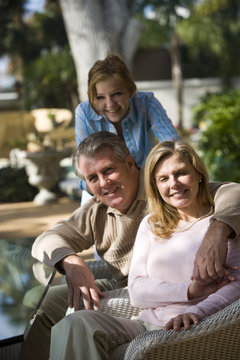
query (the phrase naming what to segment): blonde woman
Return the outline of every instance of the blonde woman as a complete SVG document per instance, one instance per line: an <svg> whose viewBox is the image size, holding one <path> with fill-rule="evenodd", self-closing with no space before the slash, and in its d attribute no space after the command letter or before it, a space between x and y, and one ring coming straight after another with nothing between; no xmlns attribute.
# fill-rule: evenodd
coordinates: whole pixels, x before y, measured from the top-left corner
<svg viewBox="0 0 240 360"><path fill-rule="evenodd" d="M240 294L240 271L234 270L230 271L228 278L223 278L209 284L201 285L195 280L191 280L195 256L208 228L210 218L214 211L214 204L213 199L208 189L208 174L203 162L190 145L177 141L165 141L155 146L150 153L145 163L145 186L148 199L148 214L142 221L139 228L135 243L128 282L130 298L133 305L144 309L139 318L144 321L144 325L147 329L151 329L155 326L163 326L167 329L179 330L182 325L188 330L191 323L198 324L199 320L219 310L239 298ZM228 244L228 254L227 263L236 265L240 265L240 244L239 239L229 239Z"/></svg>

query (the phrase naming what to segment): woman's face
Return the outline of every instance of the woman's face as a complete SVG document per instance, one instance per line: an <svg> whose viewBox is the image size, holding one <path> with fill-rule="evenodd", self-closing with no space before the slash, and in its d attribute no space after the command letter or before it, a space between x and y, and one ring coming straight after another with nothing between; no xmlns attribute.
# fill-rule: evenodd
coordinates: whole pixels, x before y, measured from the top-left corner
<svg viewBox="0 0 240 360"><path fill-rule="evenodd" d="M129 109L130 94L124 83L114 76L109 76L106 80L100 81L96 83L96 96L94 100L94 105L98 111L106 116L112 123L116 123L120 122L124 118L127 113Z"/></svg>
<svg viewBox="0 0 240 360"><path fill-rule="evenodd" d="M193 167L190 162L177 154L172 154L160 161L156 168L155 174L155 178L158 190L160 195L165 202L173 206L179 210L179 212L183 212L187 211L191 213L193 217L195 210L199 208L198 197L199 183L201 176Z"/></svg>

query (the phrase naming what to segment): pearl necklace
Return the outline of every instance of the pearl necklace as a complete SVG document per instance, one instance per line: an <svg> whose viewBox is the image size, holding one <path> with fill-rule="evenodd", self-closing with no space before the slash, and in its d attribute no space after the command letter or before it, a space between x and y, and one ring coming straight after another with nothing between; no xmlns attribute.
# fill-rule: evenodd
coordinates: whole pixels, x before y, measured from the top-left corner
<svg viewBox="0 0 240 360"><path fill-rule="evenodd" d="M188 230L194 226L195 224L203 219L208 217L209 216L213 213L213 207L211 207L210 211L206 214L202 216L191 222L189 222L190 224L185 226L185 227L181 228L177 228L173 231L176 232L183 232Z"/></svg>

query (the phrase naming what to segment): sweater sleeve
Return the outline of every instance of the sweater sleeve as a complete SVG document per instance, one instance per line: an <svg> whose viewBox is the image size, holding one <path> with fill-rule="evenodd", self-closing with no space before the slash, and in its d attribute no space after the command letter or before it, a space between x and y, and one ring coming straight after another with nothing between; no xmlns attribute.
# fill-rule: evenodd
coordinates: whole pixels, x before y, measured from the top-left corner
<svg viewBox="0 0 240 360"><path fill-rule="evenodd" d="M240 216L240 184L236 183L227 183L220 186L217 190L214 197L215 207L215 212L211 220L217 220L227 224L234 230L236 236L239 236L240 232L240 220L239 222ZM214 182L212 185L214 186ZM211 185L210 188L211 190Z"/></svg>
<svg viewBox="0 0 240 360"><path fill-rule="evenodd" d="M41 262L53 267L61 260L68 255L75 254L89 248L94 243L92 225L92 204L90 202L85 205L80 207L72 214L68 220L60 221L54 226L37 237L32 247L32 256Z"/></svg>
<svg viewBox="0 0 240 360"><path fill-rule="evenodd" d="M186 313L190 312L198 314L202 318L208 316L218 311L228 305L232 303L240 297L240 237L238 240L234 239L230 239L228 242L228 253L227 262L234 263L238 266L238 270L232 270L232 273L235 278L235 281L230 282L226 285L214 293L208 296L207 298L195 305L188 307L185 312Z"/></svg>
<svg viewBox="0 0 240 360"><path fill-rule="evenodd" d="M128 280L128 289L131 302L133 306L144 308L155 308L160 306L163 302L165 306L168 303L183 302L188 301L187 293L190 281L185 283L161 281L161 280L148 277L147 268L147 260L151 250L150 237L151 230L147 220L148 217L145 217L139 227L135 242Z"/></svg>

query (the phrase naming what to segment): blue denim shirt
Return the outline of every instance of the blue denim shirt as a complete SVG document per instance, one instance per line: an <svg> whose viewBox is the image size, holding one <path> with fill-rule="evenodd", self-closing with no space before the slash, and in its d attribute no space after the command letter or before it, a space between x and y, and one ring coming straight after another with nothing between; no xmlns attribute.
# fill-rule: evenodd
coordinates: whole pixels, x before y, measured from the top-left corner
<svg viewBox="0 0 240 360"><path fill-rule="evenodd" d="M178 135L160 102L155 98L153 93L149 92L137 92L130 98L130 107L128 112L121 122L123 135L126 144L130 152L138 166L142 167L148 154L155 144L155 136L159 141L175 139L178 138ZM93 133L101 131L107 131L117 134L116 128L114 126L104 115L98 115L92 108L88 100L79 104L75 111L75 129L77 146L81 141ZM82 180L79 188L86 189L85 183Z"/></svg>

